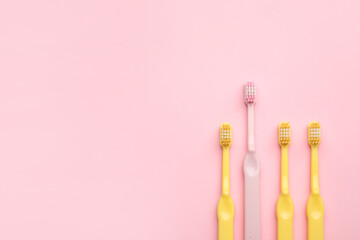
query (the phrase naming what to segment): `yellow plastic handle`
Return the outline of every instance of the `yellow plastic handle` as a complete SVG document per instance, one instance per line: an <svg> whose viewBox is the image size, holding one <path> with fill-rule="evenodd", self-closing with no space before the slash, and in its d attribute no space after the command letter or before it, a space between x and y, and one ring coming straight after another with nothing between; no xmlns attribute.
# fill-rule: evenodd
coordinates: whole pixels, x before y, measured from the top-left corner
<svg viewBox="0 0 360 240"><path fill-rule="evenodd" d="M276 210L278 222L277 229L277 240L293 240L293 216L294 212L293 203L291 198L289 194L289 187L288 164L288 146L281 146L281 194L278 200L277 204L277 208Z"/></svg>
<svg viewBox="0 0 360 240"><path fill-rule="evenodd" d="M316 219L310 218L308 220L308 240L324 240L323 222L323 218Z"/></svg>
<svg viewBox="0 0 360 240"><path fill-rule="evenodd" d="M233 229L234 225L233 223L233 219L223 220L225 219L219 219L218 240L233 240L234 238L233 234L234 230Z"/></svg>
<svg viewBox="0 0 360 240"><path fill-rule="evenodd" d="M308 240L324 240L323 218L324 220L324 204L319 192L318 164L318 146L311 146L311 194L308 200L307 206L308 228Z"/></svg>
<svg viewBox="0 0 360 240"><path fill-rule="evenodd" d="M229 166L229 147L223 147L223 160L222 183L222 194L219 201L217 214L218 216L218 240L233 240L234 238L233 234L234 222L234 205L232 199L230 195L230 189Z"/></svg>
<svg viewBox="0 0 360 240"><path fill-rule="evenodd" d="M285 219L279 218L278 221L278 234L277 232L278 238L276 239L281 240L292 240L293 238L293 223L292 218L290 219Z"/></svg>

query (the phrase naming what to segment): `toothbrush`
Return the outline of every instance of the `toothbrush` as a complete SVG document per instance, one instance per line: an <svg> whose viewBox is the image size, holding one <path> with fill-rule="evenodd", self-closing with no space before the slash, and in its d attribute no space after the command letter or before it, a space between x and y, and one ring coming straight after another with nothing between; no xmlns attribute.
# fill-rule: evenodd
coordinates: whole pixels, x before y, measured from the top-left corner
<svg viewBox="0 0 360 240"><path fill-rule="evenodd" d="M233 201L230 195L230 188L229 165L229 149L231 145L232 141L232 129L230 123L223 123L220 127L220 144L223 150L223 155L222 178L222 194L218 203L217 216L218 214L218 240L233 240L234 238L233 234L234 230L233 229L234 225L233 220L234 222L234 206Z"/></svg>
<svg viewBox="0 0 360 240"><path fill-rule="evenodd" d="M320 195L319 188L318 165L318 148L321 140L320 135L320 124L317 122L311 122L308 126L308 142L311 148L311 193L307 203L307 208L308 230L308 240L323 240L324 238L323 224L324 212L324 206L323 201Z"/></svg>
<svg viewBox="0 0 360 240"><path fill-rule="evenodd" d="M290 124L287 122L281 122L279 125L278 135L279 139L279 144L281 147L281 193L278 199L276 210L277 218L278 222L277 231L277 240L293 240L293 221L294 209L292 200L289 194L289 188L288 165L288 147L290 143Z"/></svg>
<svg viewBox="0 0 360 240"><path fill-rule="evenodd" d="M261 240L260 221L260 210L259 187L259 161L256 156L255 151L254 123L254 105L255 101L256 89L254 82L247 82L245 86L245 101L247 105L248 111L248 150L244 160L244 166L243 166L245 182L245 240Z"/></svg>

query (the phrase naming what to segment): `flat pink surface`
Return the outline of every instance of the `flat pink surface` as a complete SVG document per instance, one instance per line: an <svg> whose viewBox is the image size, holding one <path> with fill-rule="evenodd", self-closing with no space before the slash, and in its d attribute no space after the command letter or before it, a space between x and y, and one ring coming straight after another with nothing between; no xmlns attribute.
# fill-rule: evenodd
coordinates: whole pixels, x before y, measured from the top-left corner
<svg viewBox="0 0 360 240"><path fill-rule="evenodd" d="M243 101L242 86L246 80L255 80L258 87L256 110L256 143L261 166L261 210L262 240L276 240L276 223L275 206L279 194L280 150L277 141L277 126L280 121L288 120L292 127L292 141L289 151L290 192L295 206L294 227L294 240L306 239L307 224L305 210L310 188L310 154L306 134L307 124L314 119L322 125L322 140L319 151L320 187L325 206L325 240L360 239L360 187L359 109L360 99L360 31L359 2L355 0L314 1L258 0L241 0L219 1L212 0L74 1L17 0L0 2L0 240L55 240L132 239L217 240L217 224L216 209L221 190L221 149L219 145L218 127L227 120L233 127L233 144L231 150L231 192L235 205L235 239L243 239L243 184L242 165L246 147L246 108Z"/></svg>

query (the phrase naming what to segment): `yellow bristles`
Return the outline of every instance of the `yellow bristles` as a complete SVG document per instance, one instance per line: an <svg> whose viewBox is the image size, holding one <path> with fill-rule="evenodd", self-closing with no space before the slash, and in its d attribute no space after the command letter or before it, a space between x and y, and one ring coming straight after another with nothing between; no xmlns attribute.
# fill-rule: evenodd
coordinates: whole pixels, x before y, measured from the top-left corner
<svg viewBox="0 0 360 240"><path fill-rule="evenodd" d="M281 122L279 125L278 133L279 139L279 143L281 146L285 146L290 144L290 139L291 141L290 134L290 124L287 122Z"/></svg>
<svg viewBox="0 0 360 240"><path fill-rule="evenodd" d="M319 144L321 139L320 132L320 124L318 122L312 121L308 126L308 141L309 145L314 146L315 146Z"/></svg>
<svg viewBox="0 0 360 240"><path fill-rule="evenodd" d="M230 147L232 142L232 129L230 124L228 123L223 123L220 127L220 144L223 148L226 147Z"/></svg>

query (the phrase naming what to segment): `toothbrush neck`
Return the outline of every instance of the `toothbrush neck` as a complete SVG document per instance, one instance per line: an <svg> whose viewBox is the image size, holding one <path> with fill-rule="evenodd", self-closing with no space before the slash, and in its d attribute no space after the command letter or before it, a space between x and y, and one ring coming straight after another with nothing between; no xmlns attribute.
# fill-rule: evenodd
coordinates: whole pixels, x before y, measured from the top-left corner
<svg viewBox="0 0 360 240"><path fill-rule="evenodd" d="M288 147L286 146L282 146L281 153L281 193L284 194L288 194L289 192L289 187L288 168Z"/></svg>
<svg viewBox="0 0 360 240"><path fill-rule="evenodd" d="M223 158L222 175L222 192L225 196L226 195L230 194L230 184L229 167L229 148L224 148L223 151Z"/></svg>
<svg viewBox="0 0 360 240"><path fill-rule="evenodd" d="M315 194L318 194L319 192L319 185L318 166L318 150L317 146L311 146L311 192Z"/></svg>
<svg viewBox="0 0 360 240"><path fill-rule="evenodd" d="M254 104L252 103L253 104L248 104L248 151L255 151L255 142L254 125Z"/></svg>

